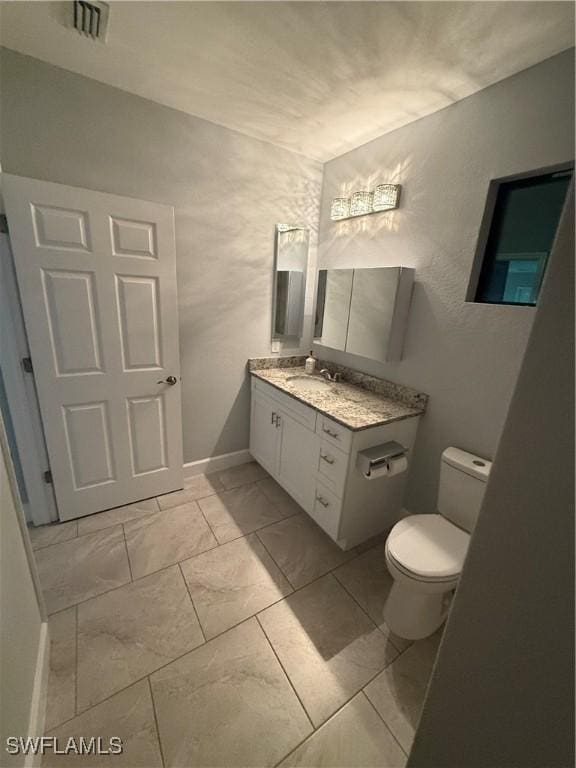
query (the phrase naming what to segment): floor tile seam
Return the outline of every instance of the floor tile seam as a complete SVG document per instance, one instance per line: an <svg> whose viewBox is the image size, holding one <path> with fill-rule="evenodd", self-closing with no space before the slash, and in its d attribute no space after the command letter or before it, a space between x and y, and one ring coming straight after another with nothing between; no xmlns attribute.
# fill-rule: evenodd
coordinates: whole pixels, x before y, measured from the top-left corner
<svg viewBox="0 0 576 768"><path fill-rule="evenodd" d="M331 571L327 571L314 578L314 579L298 587L294 587L292 583L281 567L273 557L272 553L267 549L263 541L258 537L259 541L264 547L276 565L283 574L293 590L291 593L280 598L264 608L256 612L253 616L257 616L273 606L293 596L314 584L327 576L332 574L334 569ZM371 619L370 619L374 625L376 623ZM376 629L380 628L376 625L375 625ZM347 590L345 590L347 594L349 594ZM228 630L224 630L221 634ZM398 650L395 645L395 650Z"/></svg>
<svg viewBox="0 0 576 768"><path fill-rule="evenodd" d="M291 591L289 594L281 597L264 607L248 615L217 633L206 638L206 642L209 642L225 634L229 631L236 628L253 618L257 618L259 614L264 612L269 608L281 602L288 597L295 593Z"/></svg>
<svg viewBox="0 0 576 768"><path fill-rule="evenodd" d="M378 669L374 674L353 693L347 701L349 701L355 696L359 693L364 691L365 688L369 685L381 674L397 660L400 654L398 656L394 657L394 659ZM333 716L331 715L316 727L319 728ZM343 705L338 709L341 709Z"/></svg>
<svg viewBox="0 0 576 768"><path fill-rule="evenodd" d="M185 506L183 505L177 505L165 509L161 509L154 511L150 511L146 516L138 518L134 518L131 520L127 520L123 522L116 522L95 531L90 531L83 534L76 535L76 536L61 542L58 542L35 549L33 553L53 547L68 543L69 542L84 538L88 536L97 534L115 527L120 527L122 528L124 540L127 546L125 526L135 520L140 520L150 516L155 515L175 509L178 506ZM197 504L198 509L215 539L218 543L217 546L221 545L214 533L214 532L208 521L203 513L199 504ZM132 582L137 579L132 578ZM212 550L217 547L211 547ZM187 560L191 558L183 558ZM183 561L175 561L179 563ZM129 559L129 565L131 565ZM136 578L142 578L141 576Z"/></svg>
<svg viewBox="0 0 576 768"><path fill-rule="evenodd" d="M263 540L259 534L259 529L253 533L255 533L260 543L284 576L292 588L293 590L292 594L298 591L294 584L282 567L279 562L275 559L273 554L268 548Z"/></svg>
<svg viewBox="0 0 576 768"><path fill-rule="evenodd" d="M32 540L30 533L28 534L30 539L31 544L33 553L35 553L47 549L51 547L56 546L67 543L76 539L80 537L78 532L74 535L67 539L60 541L53 542L39 546L34 546Z"/></svg>
<svg viewBox="0 0 576 768"><path fill-rule="evenodd" d="M222 546L222 543L218 539L215 532L201 506L198 499L197 505L201 515L212 535L217 542L217 546ZM203 497L206 498L211 498L209 497ZM217 494L212 494L215 495ZM192 558L187 558L190 559Z"/></svg>
<svg viewBox="0 0 576 768"><path fill-rule="evenodd" d="M131 564L128 552L127 552L127 556L131 579L131 580L108 590L71 604L48 614L51 616L73 607L76 607L90 601L121 588L125 587L131 583L135 583L143 579L158 573L160 573L176 565L180 566L180 564L196 558L208 552L213 551L232 542L249 536L255 534L267 553L283 575L293 590L290 594L280 598L271 605L276 604L276 603L314 583L325 576L341 567L343 564L336 566L303 585L296 587L282 568L259 535L259 531L263 530L282 521L276 521L267 525L238 537L222 543L218 542L215 546L209 548L189 557L168 564L158 569L134 578L132 574ZM112 527L118 526L122 528L123 538L126 550L127 551L127 543L124 525L125 524L119 523ZM359 605L360 605L342 583L336 576L337 581L354 600ZM283 519L289 519L300 514L305 514L304 510L301 512L297 512L290 516ZM199 509L209 528L212 530L199 505L198 504ZM354 555L356 556L347 562L352 562L361 555ZM362 606L359 607L365 612ZM83 534L87 536L91 534ZM395 644L391 641L393 646ZM218 540L214 537L217 542ZM372 622L373 620L369 617Z"/></svg>
<svg viewBox="0 0 576 768"><path fill-rule="evenodd" d="M414 643L414 641L406 640L409 644L408 646L400 648L396 642L395 643L394 637L390 632L388 625L386 625L388 633L379 625L377 625L379 630L385 637L389 639L390 642L398 652L398 655L402 654L411 647Z"/></svg>
<svg viewBox="0 0 576 768"><path fill-rule="evenodd" d="M181 502L170 506L165 507L161 507L158 501L159 511L162 512L166 512L181 506L184 506L193 502L195 502L199 508L198 502L205 499L213 496L218 495L218 492L213 492L205 495L199 496L194 496L186 501ZM184 493L185 489L177 490L169 493Z"/></svg>
<svg viewBox="0 0 576 768"><path fill-rule="evenodd" d="M154 675L163 669L197 650L202 648L228 632L249 621L255 619L260 627L256 614L245 619L241 622L201 644L189 649L159 666L151 670L111 693L102 699L96 702L76 713L73 717L69 718L54 726L50 731L67 724L77 717L83 715L131 687Z"/></svg>
<svg viewBox="0 0 576 768"><path fill-rule="evenodd" d="M93 516L91 515L86 515L75 520L76 526L76 534L68 539L36 547L32 546L33 553L51 547L60 545L76 539L82 538L89 535L95 534L108 529L119 525L124 526L125 524L137 519L143 519L138 517L137 517L121 522L114 522L109 525L104 526L95 530L82 533L79 530L79 524L83 519ZM158 497L150 497L144 501L152 499L156 502L157 510L150 510L148 514L151 515L166 511L193 501L197 502L206 498L216 495L224 490L234 490L239 487L252 484L257 485L261 480L258 481L251 481L229 489L225 488L219 491L196 497L189 500L189 502L185 502L182 504L176 504L172 506L163 508L160 505L158 501ZM64 524L72 521L61 521L59 520L47 525L56 524ZM100 510L100 512L93 513L94 515L114 510L114 508L104 510ZM169 492L167 493L176 493L185 491L185 488ZM34 529L38 529L44 526L31 527ZM203 513L198 503L199 510ZM277 506L274 502L270 502L275 506ZM207 524L211 527L206 519ZM138 502L130 502L134 504Z"/></svg>
<svg viewBox="0 0 576 768"><path fill-rule="evenodd" d="M243 487L247 485L255 484L261 480L267 479L266 477L262 478L259 478L259 480L252 480L240 483L231 487L227 487L223 480L218 476L219 482L222 482L223 488L220 492L236 490L238 488ZM223 470L224 473L227 470ZM219 475L223 473L218 473ZM234 468L229 468L232 469Z"/></svg>
<svg viewBox="0 0 576 768"><path fill-rule="evenodd" d="M329 575L333 577L338 585L343 588L347 595L352 598L353 602L357 605L373 626L385 639L389 639L380 629L380 628L364 609L356 599L339 580L333 570L323 575L328 576ZM387 664L384 665L380 671L385 669L397 659L400 654L399 649L392 643L393 648L398 652L394 659Z"/></svg>
<svg viewBox="0 0 576 768"><path fill-rule="evenodd" d="M191 556L168 564L158 569L131 579L131 580L84 599L61 608L48 614L49 616L53 616L64 611L77 606L82 605L88 602L104 595L140 581L148 577L162 572L200 556L206 553L217 549L225 545L218 543L216 545ZM238 538L247 538L244 536ZM236 539L230 541L236 541Z"/></svg>
<svg viewBox="0 0 576 768"><path fill-rule="evenodd" d="M57 542L37 548L33 548L33 555L37 552L56 547L75 541L82 539L88 536L99 534L109 530L115 527L123 527L124 523L120 522L116 522L108 526L81 534L77 533L76 536L70 538L63 541ZM156 514L156 512L150 512L149 515ZM130 520L125 522L131 522Z"/></svg>
<svg viewBox="0 0 576 768"><path fill-rule="evenodd" d="M206 639L206 642L216 639L232 629L236 628L252 618L256 618L270 608L280 603L288 598L305 589L328 575L328 573L324 573L313 580L302 586L294 589L287 578L288 583L291 587L292 591L286 595L284 595L275 600L268 605L241 619L239 621ZM194 556L193 558L188 558L190 560L194 559L199 556ZM180 562L179 565L186 562L186 560ZM212 550L207 551L214 551L215 548Z"/></svg>
<svg viewBox="0 0 576 768"><path fill-rule="evenodd" d="M361 604L355 596L339 578L334 569L331 573L338 583L353 600L374 625L377 630L387 639L398 653L398 655L403 651L397 647L392 638L384 632L383 632L381 628ZM348 562L354 561L352 560Z"/></svg>
<svg viewBox="0 0 576 768"><path fill-rule="evenodd" d="M72 717L65 720L52 727L50 732L67 724L76 718L81 716L101 705L120 693L150 677L171 664L176 662L196 650L204 647L210 641L207 641L187 650L158 667L148 671L144 674L118 689L112 692L105 697L78 712Z"/></svg>
<svg viewBox="0 0 576 768"><path fill-rule="evenodd" d="M229 542L219 542L219 541L212 527L198 502L207 498L218 495L221 491L217 492L193 498L186 502L163 508L159 506L158 497L152 497L157 503L157 509L148 511L145 515L120 522L116 521L95 530L82 533L79 532L79 524L83 518L76 519L76 535L66 540L49 544L39 547L33 548L34 553L35 552L64 544L77 539L81 539L90 535L94 535L115 527L121 526L125 535L125 530L124 526L136 520L146 519L147 517L169 511L192 502L196 502L199 511L219 545ZM250 534L302 513L305 510L300 510L278 520L266 524L255 530L229 540L230 541L245 537ZM232 490L249 485L257 486L258 481L251 481L227 490ZM265 498L275 509L279 510L281 506L271 500L261 491L260 491ZM112 510L101 510L102 513L107 512Z"/></svg>
<svg viewBox="0 0 576 768"><path fill-rule="evenodd" d="M155 727L161 760L162 768L164 768L166 764L164 756L164 752L161 739L159 726L158 719L152 686L151 682L150 675L147 675L146 678L150 695Z"/></svg>
<svg viewBox="0 0 576 768"><path fill-rule="evenodd" d="M207 638L201 621L191 593L185 576L182 568L181 561L177 565L181 577L183 581L195 615L197 621L203 638L203 644L207 643Z"/></svg>
<svg viewBox="0 0 576 768"><path fill-rule="evenodd" d="M252 618L257 618L257 616L273 606L276 605L297 592L303 589L324 577L327 574L323 574L315 579L315 580L299 588L295 589L287 578L285 577L287 582L291 589L291 591L286 595L282 595L277 599L262 608L260 608L253 613L243 618L210 637L206 637L206 642L216 639L232 629L236 628ZM225 546L233 541L238 541L238 538L207 551L214 551L214 550ZM184 563L194 559L200 556L200 554L179 563L180 567ZM279 569L281 574L285 576L277 563L273 559L269 552L270 556L274 564ZM252 533L240 538L247 538L251 535L255 535L256 531ZM197 613L199 622L204 633L204 629L199 616ZM188 587L185 576L182 571L183 577ZM192 601L194 603L191 593L189 593ZM267 551L265 547L263 548Z"/></svg>
<svg viewBox="0 0 576 768"><path fill-rule="evenodd" d="M257 614L254 617L258 626L262 632L266 641L279 665L291 689L299 703L312 729L312 733L315 733L316 728L309 713L295 687L289 675L277 653L260 620ZM308 734L307 738L312 734Z"/></svg>
<svg viewBox="0 0 576 768"><path fill-rule="evenodd" d="M296 512L286 517L271 522L252 530L234 537L225 541L220 542L214 530L203 511L201 510L203 515L219 545L223 545L242 538L245 538L250 535L280 523L293 517L298 516L301 512ZM302 510L304 514L306 513Z"/></svg>
<svg viewBox="0 0 576 768"><path fill-rule="evenodd" d="M49 618L72 608L76 608L89 602L109 594L113 592L137 583L147 578L164 572L172 568L177 567L184 563L210 551L213 551L222 545L218 545L195 555L189 558L166 565L159 569L135 578L130 581L117 586L93 596L72 604L49 614ZM179 569L183 577L181 568ZM184 577L185 584L187 582Z"/></svg>
<svg viewBox="0 0 576 768"><path fill-rule="evenodd" d="M365 690L365 688L371 684L374 680L394 663L400 656L396 656L393 660L387 663L382 667L375 672L366 682L362 684L360 688L357 689L354 695Z"/></svg>
<svg viewBox="0 0 576 768"><path fill-rule="evenodd" d="M405 756L408 757L408 754L383 716L379 711L366 692L364 687L361 691L367 701L382 722L385 726L388 731Z"/></svg>
<svg viewBox="0 0 576 768"><path fill-rule="evenodd" d="M188 502L164 508L160 507L157 500L158 497L149 497L155 500L158 507L154 510L148 510L146 515L137 516L128 520L112 522L100 528L82 533L79 532L79 523L83 520L93 515L89 515L76 519L77 531L76 535L63 541L56 542L38 547L32 547L34 552L67 543L76 539L80 539L90 535L97 534L117 526L123 526L129 523L154 515L174 509L179 506L183 506L188 503L209 497L216 493L192 499ZM92 514L95 515L115 510L111 508ZM54 521L54 524L60 524L61 521ZM64 525L67 521L62 521Z"/></svg>
<svg viewBox="0 0 576 768"><path fill-rule="evenodd" d="M259 619L259 615L255 614L252 616L248 617L242 621L194 648L190 649L152 670L141 676L115 691L99 701L92 704L88 707L77 712L74 716L53 725L49 732L62 727L76 718L90 711L136 684L165 668L206 645L217 638L236 628L241 624L255 618L281 667L288 681L312 726L314 732L324 725L333 715L319 725L315 726L294 687L291 680L279 658ZM333 714L337 712L356 695L367 687L383 670L382 669L366 682L362 688L357 691L338 708ZM78 666L78 652L75 659ZM78 644L78 633L77 631L76 641ZM78 676L76 679L76 688L78 681ZM313 734L309 734L304 741ZM316 581L324 577L320 576ZM263 613L266 609L264 609L259 613ZM77 609L78 606L73 606Z"/></svg>
<svg viewBox="0 0 576 768"><path fill-rule="evenodd" d="M336 566L303 585L299 587L295 587L293 583L273 556L258 534L262 530L283 521L275 521L277 522L268 524L259 529L222 543L218 542L216 545L191 556L166 565L158 569L134 578L129 581L74 603L72 603L48 614L49 616L53 616L66 610L83 604L109 593L127 586L128 584L135 583L143 579L166 570L172 567L196 558L208 552L213 551L234 541L238 541L239 539L246 538L252 534L256 534L260 542L293 589L292 595L310 585L342 566ZM298 512L291 516L292 517L302 514ZM211 531L212 530L207 520L205 520ZM125 544L126 542L125 533L123 529ZM115 524L117 525L123 528L123 524ZM130 561L128 556L129 568L130 566ZM348 562L353 562L353 558ZM285 518L286 520L291 518Z"/></svg>
<svg viewBox="0 0 576 768"><path fill-rule="evenodd" d="M399 653L392 661L387 664L374 675L364 684L360 690L364 694L371 704L376 710L379 716L383 721L388 729L392 734L404 753L407 754L406 752L396 737L392 732L390 727L383 717L378 711L366 691L366 688L381 674L395 663L412 646L410 646Z"/></svg>
<svg viewBox="0 0 576 768"><path fill-rule="evenodd" d="M124 524L121 524L124 544L124 547L126 554L128 565L130 576L130 583L134 583L134 579L132 570L132 566L129 553L126 533L125 529Z"/></svg>
<svg viewBox="0 0 576 768"><path fill-rule="evenodd" d="M352 700L363 693L363 689L360 689L353 694L348 698L331 714L317 726L313 725L314 731L306 737L279 761L273 768L278 768L279 765L309 740L313 738L320 730L329 724L331 720L335 718ZM378 719L382 720L380 714ZM364 698L368 698L364 693Z"/></svg>
<svg viewBox="0 0 576 768"><path fill-rule="evenodd" d="M332 573L339 568L350 563L355 561L359 557L366 553L365 552L357 553L344 563L341 563L328 569L322 574L306 584L299 587L295 586L294 584L270 551L263 540L259 535L260 531L264 530L273 525L283 522L282 520L275 523L271 523L252 532L257 534L259 540L275 563L293 588L295 592L316 581L329 573ZM301 510L283 519L287 520L302 514L310 517L303 508ZM339 578L337 583L341 584ZM370 551L371 548L365 551ZM379 545L374 545L375 547Z"/></svg>

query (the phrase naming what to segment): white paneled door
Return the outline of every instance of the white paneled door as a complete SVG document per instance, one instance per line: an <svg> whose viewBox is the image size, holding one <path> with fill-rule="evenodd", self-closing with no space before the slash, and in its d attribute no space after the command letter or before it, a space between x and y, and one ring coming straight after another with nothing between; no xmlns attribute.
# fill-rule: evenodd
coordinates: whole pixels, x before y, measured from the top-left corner
<svg viewBox="0 0 576 768"><path fill-rule="evenodd" d="M30 179L2 174L2 185L14 258L60 518L66 520L182 488L181 386L180 382L173 209L168 206Z"/></svg>

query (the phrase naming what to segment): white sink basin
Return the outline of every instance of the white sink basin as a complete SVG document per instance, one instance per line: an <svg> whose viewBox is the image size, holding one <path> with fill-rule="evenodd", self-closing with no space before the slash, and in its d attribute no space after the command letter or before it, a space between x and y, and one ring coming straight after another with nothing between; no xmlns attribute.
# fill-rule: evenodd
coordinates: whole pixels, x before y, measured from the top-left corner
<svg viewBox="0 0 576 768"><path fill-rule="evenodd" d="M332 388L329 383L323 379L307 375L296 375L294 376L287 377L286 381L293 386L296 390L303 391L328 391Z"/></svg>

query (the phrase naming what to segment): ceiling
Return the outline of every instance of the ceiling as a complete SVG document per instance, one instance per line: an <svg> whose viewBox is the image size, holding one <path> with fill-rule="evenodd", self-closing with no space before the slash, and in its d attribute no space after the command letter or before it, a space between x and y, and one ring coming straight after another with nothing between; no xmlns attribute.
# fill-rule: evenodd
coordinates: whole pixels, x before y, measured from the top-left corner
<svg viewBox="0 0 576 768"><path fill-rule="evenodd" d="M72 2L19 2L2 3L0 41L7 47L163 104L323 161L343 153L382 134L435 111L574 45L574 4L567 2L111 2L107 44L84 38L71 28Z"/></svg>

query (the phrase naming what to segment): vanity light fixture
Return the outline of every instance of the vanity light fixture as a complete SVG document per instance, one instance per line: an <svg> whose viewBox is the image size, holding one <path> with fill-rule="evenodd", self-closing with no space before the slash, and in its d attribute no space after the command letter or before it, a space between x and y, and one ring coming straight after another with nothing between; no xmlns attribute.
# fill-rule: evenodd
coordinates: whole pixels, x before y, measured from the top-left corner
<svg viewBox="0 0 576 768"><path fill-rule="evenodd" d="M398 206L400 190L400 185L390 184L381 184L376 187L373 194L372 210L375 212L390 210L397 208Z"/></svg>
<svg viewBox="0 0 576 768"><path fill-rule="evenodd" d="M354 217L358 216L362 216L372 212L372 193L369 191L359 191L353 193L350 203L350 216Z"/></svg>
<svg viewBox="0 0 576 768"><path fill-rule="evenodd" d="M331 220L336 221L397 209L399 205L401 186L396 184L379 184L373 191L363 190L354 192L350 198L334 198L331 203L330 216Z"/></svg>
<svg viewBox="0 0 576 768"><path fill-rule="evenodd" d="M350 214L350 198L336 198L332 200L330 214L330 218L335 221L349 218Z"/></svg>

